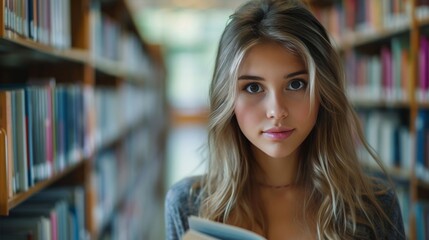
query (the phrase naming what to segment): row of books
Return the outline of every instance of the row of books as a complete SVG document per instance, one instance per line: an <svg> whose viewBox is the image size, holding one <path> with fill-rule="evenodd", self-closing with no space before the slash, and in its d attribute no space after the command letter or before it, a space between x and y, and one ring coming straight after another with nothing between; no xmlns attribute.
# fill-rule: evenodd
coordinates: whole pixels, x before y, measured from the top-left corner
<svg viewBox="0 0 429 240"><path fill-rule="evenodd" d="M93 54L98 57L106 58L112 60L119 60L120 58L119 48L120 44L120 39L122 32L121 26L116 20L109 16L101 12L101 2L97 1L93 1L91 5L91 25L93 29L91 33L92 47Z"/></svg>
<svg viewBox="0 0 429 240"><path fill-rule="evenodd" d="M101 231L110 223L119 205L123 205L132 195L148 186L149 182L157 178L159 171L144 173L141 171L147 171L149 165L156 160L150 152L154 150L149 148L144 145L151 139L150 131L147 130L148 126L143 126L132 133L123 143L116 147L107 149L99 152L96 157L94 171L92 174L92 187L95 191L95 195L97 200L93 213L95 217L95 227ZM146 192L146 195L138 200L144 202L146 198L151 197L152 193ZM141 178L147 178L146 181L140 182ZM141 227L141 220L139 222Z"/></svg>
<svg viewBox="0 0 429 240"><path fill-rule="evenodd" d="M123 84L120 88L104 87L98 87L94 89L95 95L96 123L95 138L95 144L97 148L102 148L104 144L109 143L118 138L122 134L130 128L139 124L145 118L149 118L151 114L156 107L157 106L155 93L148 88L137 88L130 84Z"/></svg>
<svg viewBox="0 0 429 240"><path fill-rule="evenodd" d="M414 2L416 2L416 6L415 13L418 20L423 20L428 18L429 16L429 1L425 0L418 0Z"/></svg>
<svg viewBox="0 0 429 240"><path fill-rule="evenodd" d="M127 69L127 71L135 73L144 73L143 76L151 70L150 61L139 37L135 33L123 28L123 26L115 19L106 14L102 13L101 9L102 5L101 1L92 1L91 6L90 20L92 31L91 30L92 55L97 59L106 59L120 62L123 67Z"/></svg>
<svg viewBox="0 0 429 240"><path fill-rule="evenodd" d="M429 238L429 201L425 201L421 200L419 202L418 200L414 206L414 209L416 217L416 239L421 240L425 240Z"/></svg>
<svg viewBox="0 0 429 240"><path fill-rule="evenodd" d="M117 88L92 87L75 84L57 84L53 78L45 79L31 79L28 84L6 84L0 85L0 103L6 107L1 108L0 123L0 132L6 140L1 143L5 151L0 160L6 163L8 173L9 197L13 197L14 193L26 191L37 182L48 178L80 160L91 156L96 146L99 148L117 139L128 130L142 123L143 119L149 117L151 112L156 108L156 96L146 89L138 88L125 84L121 87Z"/></svg>
<svg viewBox="0 0 429 240"><path fill-rule="evenodd" d="M356 33L363 34L372 34L390 29L395 29L408 26L410 22L410 17L411 1L407 0L343 0L339 1L334 1L334 6L329 8L313 9L316 16L328 30L334 38L340 41Z"/></svg>
<svg viewBox="0 0 429 240"><path fill-rule="evenodd" d="M2 240L26 240L30 239L35 240L44 240L48 239L55 240L82 240L89 239L88 234L85 228L85 219L84 215L85 207L85 198L83 186L70 186L68 187L58 187L45 189L32 197L25 202L10 211L9 216L5 217L0 217L0 231Z"/></svg>
<svg viewBox="0 0 429 240"><path fill-rule="evenodd" d="M88 125L84 124L88 111L88 106L85 106L87 96L82 86L72 85L55 85L55 79L45 79L33 84L22 84L0 85L0 102L2 107L0 117L0 127L5 135L5 140L2 147L6 149L0 160L6 163L9 180L9 197L18 192L25 191L39 181L49 178L54 174L75 163L91 152L88 135Z"/></svg>
<svg viewBox="0 0 429 240"><path fill-rule="evenodd" d="M74 4L69 0L4 0L4 16L5 28L8 32L17 34L24 37L58 49L68 49L72 48L72 42L71 31L73 23L71 19L71 4ZM121 67L136 75L145 76L151 72L151 66L147 51L143 46L139 36L123 28L121 24L115 19L101 12L102 1L91 1L90 23L91 35L91 52L95 59L99 61L106 59L120 63Z"/></svg>
<svg viewBox="0 0 429 240"><path fill-rule="evenodd" d="M377 110L371 111L359 111L360 118L361 120L366 138L371 147L376 151L383 162L388 168L399 168L405 170L411 170L411 161L413 152L413 141L407 124L401 119L401 112L397 111L386 112ZM370 156L362 156L362 160L369 166L374 166L374 161L370 160Z"/></svg>
<svg viewBox="0 0 429 240"><path fill-rule="evenodd" d="M151 79L150 73L153 73L153 67L151 61L148 56L147 49L144 48L139 38L136 34L128 32L124 32L121 38L120 51L121 55L120 59L123 64L129 72L140 74L144 77Z"/></svg>
<svg viewBox="0 0 429 240"><path fill-rule="evenodd" d="M420 109L417 115L416 122L415 127L416 125L416 176L422 180L429 183L429 109Z"/></svg>
<svg viewBox="0 0 429 240"><path fill-rule="evenodd" d="M429 40L428 36L421 35L420 40L419 55L418 70L419 68L418 80L416 84L417 86L416 99L420 102L429 102L429 47Z"/></svg>
<svg viewBox="0 0 429 240"><path fill-rule="evenodd" d="M67 49L71 47L71 13L70 0L4 0L4 16L5 28L26 38L32 39L35 41L61 49Z"/></svg>
<svg viewBox="0 0 429 240"><path fill-rule="evenodd" d="M135 183L135 187L130 189L122 203L112 215L111 220L103 231L100 239L159 239L163 238L160 234L164 231L163 226L163 218L159 211L163 206L163 201L159 201L156 194L157 180L158 178L157 173L160 171L161 161L152 161L151 163L146 165L140 176Z"/></svg>
<svg viewBox="0 0 429 240"><path fill-rule="evenodd" d="M345 65L350 98L355 101L370 101L401 102L409 100L410 76L409 42L407 38L399 37L393 37L388 45L383 45L377 54L370 55L352 50L345 52Z"/></svg>

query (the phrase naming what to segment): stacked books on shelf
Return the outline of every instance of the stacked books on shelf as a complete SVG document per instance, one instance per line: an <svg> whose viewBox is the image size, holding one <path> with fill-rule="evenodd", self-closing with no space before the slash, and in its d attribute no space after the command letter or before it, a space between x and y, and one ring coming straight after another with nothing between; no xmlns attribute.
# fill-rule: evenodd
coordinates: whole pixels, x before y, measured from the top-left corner
<svg viewBox="0 0 429 240"><path fill-rule="evenodd" d="M163 202L158 199L156 194L155 187L157 185L158 173L160 169L161 165L159 161L153 161L145 165L140 174L135 179L135 184L139 187L126 190L123 199L117 204L116 209L110 217L110 221L102 232L101 239L159 239L159 231L163 231L162 228L163 219L158 209L163 207ZM144 235L139 234L143 231Z"/></svg>
<svg viewBox="0 0 429 240"><path fill-rule="evenodd" d="M429 124L429 109L421 109L418 113L416 120L416 159L415 170L417 178L429 184Z"/></svg>
<svg viewBox="0 0 429 240"><path fill-rule="evenodd" d="M429 237L429 201L419 201L415 204L414 208L416 215L416 238L420 240L428 239Z"/></svg>
<svg viewBox="0 0 429 240"><path fill-rule="evenodd" d="M0 101L2 105L0 117L0 128L5 130L6 138L5 145L7 149L1 157L7 164L8 170L9 197L18 192L26 191L37 182L48 178L81 160L85 154L90 153L90 147L87 125L85 124L88 111L92 106L85 105L87 96L79 85L56 85L54 79L30 79L34 83L20 84L0 85Z"/></svg>
<svg viewBox="0 0 429 240"><path fill-rule="evenodd" d="M4 3L4 22L6 30L10 30L11 32L38 42L61 49L68 49L71 45L71 35L70 0L49 0L27 1L5 0Z"/></svg>
<svg viewBox="0 0 429 240"><path fill-rule="evenodd" d="M409 101L408 91L410 88L410 69L409 46L409 40L405 37L393 37L387 44L383 43L379 51L374 54L366 54L361 52L349 51L345 52L346 72L349 90L348 93L351 99L356 102L374 102L401 103Z"/></svg>
<svg viewBox="0 0 429 240"><path fill-rule="evenodd" d="M404 178L409 178L409 172L411 168L411 164L410 160L413 152L413 141L407 123L403 118L403 113L397 111L377 110L371 109L373 110L359 111L361 121L367 141L370 145L378 154L386 167L390 169L401 169L401 171L406 173ZM374 161L370 160L370 156L362 156L362 161L370 168Z"/></svg>
<svg viewBox="0 0 429 240"><path fill-rule="evenodd" d="M95 134L96 147L99 148L110 143L126 132L134 126L141 124L144 119L148 119L151 113L156 105L155 101L156 97L153 92L143 88L138 88L130 84L124 84L119 88L114 88L106 86L99 86L95 88L96 127Z"/></svg>
<svg viewBox="0 0 429 240"><path fill-rule="evenodd" d="M16 240L25 239L41 240L50 239L55 240L64 239L77 240L88 239L87 233L85 229L85 223L84 210L85 212L84 189L80 186L70 186L66 187L60 187L48 188L37 194L24 203L11 210L8 217L0 217L0 230L2 239L12 239Z"/></svg>
<svg viewBox="0 0 429 240"><path fill-rule="evenodd" d="M128 31L124 25L119 24L115 18L107 14L102 11L102 5L100 1L92 1L91 6L91 25L93 29L91 36L91 43L93 47L91 50L92 57L98 61L100 66L103 67L103 63L108 64L115 61L116 68L123 69L133 77L153 79L152 72L151 62L149 61L147 52L142 45L139 36L135 33Z"/></svg>
<svg viewBox="0 0 429 240"><path fill-rule="evenodd" d="M429 46L429 41L428 36L422 35L420 37L420 45L418 54L419 56L419 63L418 67L419 71L418 79L416 85L416 95L415 97L418 102L423 103L428 103L429 101Z"/></svg>
<svg viewBox="0 0 429 240"><path fill-rule="evenodd" d="M332 35L336 42L344 44L365 38L370 39L374 36L383 35L388 31L398 31L405 30L410 24L411 0L374 1L370 0L341 0L339 1L333 1L334 6L327 8L318 8L314 9L314 13Z"/></svg>
<svg viewBox="0 0 429 240"><path fill-rule="evenodd" d="M95 228L103 232L107 225L111 225L114 220L116 215L121 216L125 215L131 218L143 218L148 214L139 215L139 212L118 212L122 205L130 204L128 207L136 208L142 205L146 206L147 201L154 197L153 193L159 169L153 169L160 163L152 160L154 155L153 150L149 149L144 143L148 143L151 138L150 132L144 127L134 130L126 140L117 147L99 151L95 160L92 176L92 187L95 191L97 201L93 209L95 218ZM134 232L142 229L142 219ZM142 207L145 211L149 211L150 207ZM133 200L136 194L140 196L135 200ZM140 205L135 206L136 202L133 201L137 201ZM122 219L121 221L127 221L127 219ZM121 224L119 221L114 224Z"/></svg>

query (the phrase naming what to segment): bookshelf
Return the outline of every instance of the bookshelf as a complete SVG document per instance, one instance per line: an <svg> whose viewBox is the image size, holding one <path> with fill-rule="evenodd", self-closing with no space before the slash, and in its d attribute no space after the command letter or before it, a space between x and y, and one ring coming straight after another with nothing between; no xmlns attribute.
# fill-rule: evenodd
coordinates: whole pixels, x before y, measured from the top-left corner
<svg viewBox="0 0 429 240"><path fill-rule="evenodd" d="M409 239L427 239L429 235L427 227L429 220L429 181L428 173L429 165L427 147L429 118L427 118L428 104L427 92L428 72L428 49L427 36L429 36L429 6L426 1L412 0L373 1L359 0L332 0L320 5L315 1L309 2L313 12L328 30L340 53L344 59L350 97L362 118L363 125L369 142L379 153L387 166L388 174L392 176L397 186L398 194L403 213L406 232Z"/></svg>
<svg viewBox="0 0 429 240"><path fill-rule="evenodd" d="M166 128L165 71L160 47L146 43L142 34L136 26L129 3L125 0L0 0L0 225L12 224L21 228L0 229L2 236L19 238L31 228L34 239L45 239L50 236L54 239L62 239L60 233L66 232L66 237L79 236L75 239L119 238L125 236L135 239L144 239L157 230L139 226L135 223L148 222L148 216L161 212L162 185ZM72 230L62 229L70 218L80 223ZM40 211L35 220L35 212L28 209L41 203L46 211ZM75 210L64 211L64 206ZM33 227L41 225L42 229Z"/></svg>

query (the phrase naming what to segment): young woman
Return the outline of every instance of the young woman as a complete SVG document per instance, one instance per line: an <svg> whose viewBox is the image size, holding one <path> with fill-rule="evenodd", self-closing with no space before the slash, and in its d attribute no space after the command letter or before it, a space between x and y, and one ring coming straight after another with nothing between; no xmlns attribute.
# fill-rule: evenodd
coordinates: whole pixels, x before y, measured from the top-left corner
<svg viewBox="0 0 429 240"><path fill-rule="evenodd" d="M389 185L365 175L360 166L356 146L361 144L382 168L380 161L364 139L357 117L345 94L345 81L340 59L333 47L324 28L301 2L293 0L253 0L242 6L232 15L220 41L214 73L210 90L210 112L208 132L208 169L204 176L187 178L174 185L169 191L166 198L166 239L180 239L188 228L188 216L193 215L241 227L253 231L270 239L405 239L401 213L394 191Z"/></svg>

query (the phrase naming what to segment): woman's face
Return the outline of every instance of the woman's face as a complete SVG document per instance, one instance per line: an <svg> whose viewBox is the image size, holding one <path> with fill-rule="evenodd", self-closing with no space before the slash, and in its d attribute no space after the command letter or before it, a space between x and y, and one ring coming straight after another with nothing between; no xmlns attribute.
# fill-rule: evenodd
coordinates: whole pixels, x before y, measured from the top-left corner
<svg viewBox="0 0 429 240"><path fill-rule="evenodd" d="M247 52L238 72L238 94L234 111L241 131L251 143L253 151L257 159L273 158L296 159L300 145L310 133L316 122L319 105L319 101L315 99L314 103L310 108L310 97L308 84L309 80L308 72L302 59L279 44L272 42L266 42L254 46Z"/></svg>

